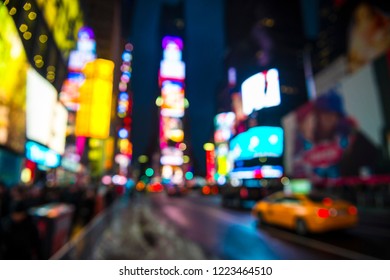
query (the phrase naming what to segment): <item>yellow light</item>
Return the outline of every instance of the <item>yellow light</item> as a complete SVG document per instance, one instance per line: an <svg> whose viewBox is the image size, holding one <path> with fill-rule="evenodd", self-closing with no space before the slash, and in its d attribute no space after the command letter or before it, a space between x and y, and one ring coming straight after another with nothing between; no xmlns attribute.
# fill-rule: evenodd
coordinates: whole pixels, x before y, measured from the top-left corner
<svg viewBox="0 0 390 280"><path fill-rule="evenodd" d="M190 159L191 158L187 155L184 155L183 158L183 162L185 163L189 163Z"/></svg>
<svg viewBox="0 0 390 280"><path fill-rule="evenodd" d="M289 178L287 177L282 177L281 179L281 183L285 186L289 184L290 182Z"/></svg>
<svg viewBox="0 0 390 280"><path fill-rule="evenodd" d="M32 36L31 32L26 32L23 34L23 38L26 40L30 40Z"/></svg>
<svg viewBox="0 0 390 280"><path fill-rule="evenodd" d="M157 96L156 102L155 102L158 107L161 107L163 104L163 100L161 96L159 96L158 98Z"/></svg>
<svg viewBox="0 0 390 280"><path fill-rule="evenodd" d="M184 139L184 131L180 129L177 129L169 131L168 136L169 139L175 142L182 142Z"/></svg>
<svg viewBox="0 0 390 280"><path fill-rule="evenodd" d="M80 108L76 117L76 135L79 136L90 137L104 139L109 136L111 111L112 94L113 84L113 77L114 63L111 61L102 59L98 59L87 64L83 71L86 79L80 89Z"/></svg>
<svg viewBox="0 0 390 280"><path fill-rule="evenodd" d="M148 162L149 159L148 158L146 155L140 155L138 159L139 163L144 163Z"/></svg>
<svg viewBox="0 0 390 280"><path fill-rule="evenodd" d="M53 74L48 73L46 76L47 80L51 82L53 82L55 79L55 75Z"/></svg>
<svg viewBox="0 0 390 280"><path fill-rule="evenodd" d="M263 163L267 162L267 158L265 157L260 157L259 160L262 164Z"/></svg>
<svg viewBox="0 0 390 280"><path fill-rule="evenodd" d="M37 59L39 60L35 60L35 64L37 68L42 68L44 65L44 61L41 59Z"/></svg>
<svg viewBox="0 0 390 280"><path fill-rule="evenodd" d="M9 14L12 16L16 14L17 13L17 9L14 7L10 9Z"/></svg>
<svg viewBox="0 0 390 280"><path fill-rule="evenodd" d="M28 16L29 19L33 21L34 20L36 19L37 15L35 12L30 12Z"/></svg>
<svg viewBox="0 0 390 280"><path fill-rule="evenodd" d="M29 183L32 178L32 173L30 169L28 168L24 168L21 173L21 181L26 184L27 183Z"/></svg>
<svg viewBox="0 0 390 280"><path fill-rule="evenodd" d="M40 55L35 55L34 57L34 61L41 60L42 60L42 56Z"/></svg>
<svg viewBox="0 0 390 280"><path fill-rule="evenodd" d="M21 24L19 28L20 32L24 33L25 32L28 30L28 26L25 24Z"/></svg>
<svg viewBox="0 0 390 280"><path fill-rule="evenodd" d="M185 151L187 149L187 145L184 143L180 143L179 145L179 149L183 151Z"/></svg>
<svg viewBox="0 0 390 280"><path fill-rule="evenodd" d="M55 67L51 65L52 66L48 66L47 69L48 72L55 72L56 68Z"/></svg>
<svg viewBox="0 0 390 280"><path fill-rule="evenodd" d="M4 5L8 5L9 4L9 0L5 0L4 3Z"/></svg>
<svg viewBox="0 0 390 280"><path fill-rule="evenodd" d="M24 10L27 11L31 9L31 4L28 2L27 1L23 7Z"/></svg>
<svg viewBox="0 0 390 280"><path fill-rule="evenodd" d="M48 38L48 36L43 34L44 35L40 35L39 37L39 41L43 44L47 42Z"/></svg>
<svg viewBox="0 0 390 280"><path fill-rule="evenodd" d="M214 149L214 144L212 143L205 143L203 147L205 151L213 151Z"/></svg>

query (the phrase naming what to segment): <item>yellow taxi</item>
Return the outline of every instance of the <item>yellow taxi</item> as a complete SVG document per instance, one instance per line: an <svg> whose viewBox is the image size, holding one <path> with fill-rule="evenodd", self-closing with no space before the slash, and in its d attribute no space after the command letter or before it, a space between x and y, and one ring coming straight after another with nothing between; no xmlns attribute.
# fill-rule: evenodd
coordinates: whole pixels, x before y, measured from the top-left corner
<svg viewBox="0 0 390 280"><path fill-rule="evenodd" d="M258 220L259 226L263 223L276 225L294 230L299 234L305 235L309 232L316 233L353 227L358 223L358 211L356 207L350 203L342 200L336 199L320 194L301 194L285 193L284 191L275 193L256 203L252 209L252 213Z"/></svg>

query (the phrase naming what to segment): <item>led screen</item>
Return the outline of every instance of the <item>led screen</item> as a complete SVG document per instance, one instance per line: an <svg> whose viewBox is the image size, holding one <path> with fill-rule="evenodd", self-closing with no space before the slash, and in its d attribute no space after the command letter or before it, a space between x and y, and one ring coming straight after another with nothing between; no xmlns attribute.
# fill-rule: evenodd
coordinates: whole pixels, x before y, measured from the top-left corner
<svg viewBox="0 0 390 280"><path fill-rule="evenodd" d="M161 94L163 101L161 108L161 115L166 116L179 118L184 116L184 93L183 84L179 82L168 81L164 81L162 85Z"/></svg>
<svg viewBox="0 0 390 280"><path fill-rule="evenodd" d="M26 119L25 114L27 61L23 46L14 22L7 9L4 5L0 5L0 17L1 21L0 28L0 144L5 146L19 153L24 153L25 139Z"/></svg>
<svg viewBox="0 0 390 280"><path fill-rule="evenodd" d="M232 136L234 132L235 116L236 115L232 112L229 112L225 113L221 113L216 116L214 120L215 125L215 129L214 138L215 143L222 143L228 141Z"/></svg>
<svg viewBox="0 0 390 280"><path fill-rule="evenodd" d="M270 70L259 73L252 76L243 82L241 87L243 111L247 115L266 107L271 107L280 105L281 100L280 95L279 75L278 70L274 69L270 69Z"/></svg>
<svg viewBox="0 0 390 280"><path fill-rule="evenodd" d="M26 144L26 157L30 160L36 163L45 167L51 168L55 168L59 166L61 162L61 159L59 154L55 152L40 144L29 141L27 141Z"/></svg>
<svg viewBox="0 0 390 280"><path fill-rule="evenodd" d="M262 127L257 127L251 128L247 131L240 134L233 138L230 142L230 149L232 156L234 160L248 160L259 157L280 157L283 152L283 129L279 127L260 126Z"/></svg>
<svg viewBox="0 0 390 280"><path fill-rule="evenodd" d="M28 70L27 87L27 138L47 146L50 140L52 132L52 126L51 126L57 101L57 93L55 88L45 79L33 69L31 68Z"/></svg>

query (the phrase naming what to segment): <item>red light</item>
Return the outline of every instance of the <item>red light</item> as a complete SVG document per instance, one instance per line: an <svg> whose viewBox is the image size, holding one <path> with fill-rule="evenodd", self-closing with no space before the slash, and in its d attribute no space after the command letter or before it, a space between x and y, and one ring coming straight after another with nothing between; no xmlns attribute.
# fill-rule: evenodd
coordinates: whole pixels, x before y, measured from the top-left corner
<svg viewBox="0 0 390 280"><path fill-rule="evenodd" d="M319 209L318 209L317 213L318 217L323 218L328 218L330 215L329 211L327 210L329 209L321 208Z"/></svg>
<svg viewBox="0 0 390 280"><path fill-rule="evenodd" d="M202 189L202 193L205 195L209 195L211 191L210 187L208 186L204 186Z"/></svg>
<svg viewBox="0 0 390 280"><path fill-rule="evenodd" d="M246 188L242 188L240 191L240 197L243 198L248 198L249 194L248 190Z"/></svg>
<svg viewBox="0 0 390 280"><path fill-rule="evenodd" d="M328 198L324 198L322 202L324 204L322 205L328 206L328 207L332 205L333 201L332 199L327 197Z"/></svg>
<svg viewBox="0 0 390 280"><path fill-rule="evenodd" d="M348 207L348 213L351 215L357 215L358 211L356 207L355 206L352 206Z"/></svg>
<svg viewBox="0 0 390 280"><path fill-rule="evenodd" d="M213 186L211 189L211 193L215 195L218 194L219 191L217 186Z"/></svg>

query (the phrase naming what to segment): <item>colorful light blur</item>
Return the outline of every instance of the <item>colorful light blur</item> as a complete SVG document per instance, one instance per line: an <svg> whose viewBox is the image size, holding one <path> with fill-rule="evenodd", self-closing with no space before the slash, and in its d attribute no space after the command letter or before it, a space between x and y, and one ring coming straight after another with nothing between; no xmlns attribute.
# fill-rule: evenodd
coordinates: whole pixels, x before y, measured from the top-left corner
<svg viewBox="0 0 390 280"><path fill-rule="evenodd" d="M280 105L281 100L280 93L279 77L279 73L277 69L270 69L270 70L261 72L250 77L243 82L241 87L243 112L247 115L266 107L271 107Z"/></svg>
<svg viewBox="0 0 390 280"><path fill-rule="evenodd" d="M185 64L182 60L183 41L180 37L167 36L162 39L163 54L163 58L160 64L159 79L159 84L161 87L161 97L157 98L156 104L160 109L160 144L161 154L160 163L162 166L162 173L163 179L167 182L171 182L177 184L183 184L184 173L182 167L184 160L183 153L184 149L184 133L182 120L186 106L186 102L184 90L185 70Z"/></svg>
<svg viewBox="0 0 390 280"><path fill-rule="evenodd" d="M0 3L0 16L1 20L0 29L0 144L5 146L19 153L24 153L25 143L26 117L25 118L26 89L27 59L22 42L14 22L6 6Z"/></svg>
<svg viewBox="0 0 390 280"><path fill-rule="evenodd" d="M86 77L85 81L81 88L80 101L80 108L77 114L76 121L76 135L79 136L90 137L102 139L106 139L109 135L111 112L111 107L113 83L113 77L114 63L111 61L102 59L98 59L88 63L83 71Z"/></svg>

